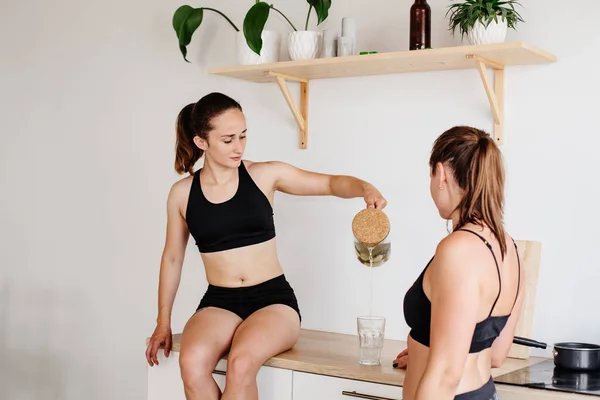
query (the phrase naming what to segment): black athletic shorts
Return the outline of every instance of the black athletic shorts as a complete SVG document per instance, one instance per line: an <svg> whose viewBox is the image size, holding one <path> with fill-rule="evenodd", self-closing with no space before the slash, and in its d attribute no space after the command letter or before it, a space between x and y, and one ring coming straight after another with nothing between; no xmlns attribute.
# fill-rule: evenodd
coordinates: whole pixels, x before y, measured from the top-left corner
<svg viewBox="0 0 600 400"><path fill-rule="evenodd" d="M487 383L480 388L470 392L463 393L454 397L455 400L499 400L492 377L491 376Z"/></svg>
<svg viewBox="0 0 600 400"><path fill-rule="evenodd" d="M258 310L273 304L282 304L290 307L297 312L301 322L301 315L295 293L283 274L277 277L253 286L232 288L209 285L196 311L200 310L207 307L214 307L224 309L237 314L243 321L253 313Z"/></svg>

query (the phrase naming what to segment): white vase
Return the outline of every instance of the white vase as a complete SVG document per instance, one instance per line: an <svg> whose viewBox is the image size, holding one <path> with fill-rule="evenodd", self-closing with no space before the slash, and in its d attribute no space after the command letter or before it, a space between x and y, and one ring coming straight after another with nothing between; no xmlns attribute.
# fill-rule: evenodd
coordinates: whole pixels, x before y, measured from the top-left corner
<svg viewBox="0 0 600 400"><path fill-rule="evenodd" d="M263 30L261 37L263 42L260 55L256 54L248 45L245 37L242 31L237 32L237 55L238 63L242 65L254 65L278 62L280 58L281 39L279 33L268 30Z"/></svg>
<svg viewBox="0 0 600 400"><path fill-rule="evenodd" d="M294 31L289 34L288 39L288 50L291 60L303 60L314 59L318 57L321 51L322 45L322 33L318 31Z"/></svg>
<svg viewBox="0 0 600 400"><path fill-rule="evenodd" d="M501 43L505 41L507 34L507 21L501 17L498 17L498 22L493 21L486 27L478 20L472 28L468 32L468 37L469 41L472 45L476 45L497 43Z"/></svg>

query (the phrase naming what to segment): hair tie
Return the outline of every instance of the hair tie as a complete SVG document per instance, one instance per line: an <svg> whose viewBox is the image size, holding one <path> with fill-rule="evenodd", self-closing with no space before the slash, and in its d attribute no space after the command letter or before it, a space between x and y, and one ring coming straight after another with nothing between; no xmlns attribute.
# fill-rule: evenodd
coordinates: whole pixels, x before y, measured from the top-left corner
<svg viewBox="0 0 600 400"><path fill-rule="evenodd" d="M487 146L489 142L489 138L485 136L481 136L478 141L478 145L480 149L487 147Z"/></svg>

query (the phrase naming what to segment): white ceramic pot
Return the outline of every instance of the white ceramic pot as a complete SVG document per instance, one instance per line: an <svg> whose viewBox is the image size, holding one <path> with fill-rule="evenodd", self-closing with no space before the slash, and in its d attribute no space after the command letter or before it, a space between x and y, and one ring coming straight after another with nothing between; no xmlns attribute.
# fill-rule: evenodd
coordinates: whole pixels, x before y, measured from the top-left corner
<svg viewBox="0 0 600 400"><path fill-rule="evenodd" d="M486 27L478 20L474 26L468 31L468 39L472 45L490 44L495 43L501 43L505 41L507 34L507 24L506 20L499 16L498 22L493 21Z"/></svg>
<svg viewBox="0 0 600 400"><path fill-rule="evenodd" d="M318 31L294 31L289 34L288 39L288 50L291 60L305 60L317 58L321 52L322 44L322 33Z"/></svg>
<svg viewBox="0 0 600 400"><path fill-rule="evenodd" d="M247 44L246 39L242 31L237 32L237 55L238 63L242 65L254 65L278 62L280 58L281 38L279 33L267 30L263 30L261 37L263 41L263 45L259 57Z"/></svg>

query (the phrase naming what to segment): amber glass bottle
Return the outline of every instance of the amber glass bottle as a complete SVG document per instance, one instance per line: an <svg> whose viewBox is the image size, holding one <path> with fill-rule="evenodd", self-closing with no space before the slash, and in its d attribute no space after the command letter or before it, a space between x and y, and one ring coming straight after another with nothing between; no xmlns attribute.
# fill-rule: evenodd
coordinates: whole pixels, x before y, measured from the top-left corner
<svg viewBox="0 0 600 400"><path fill-rule="evenodd" d="M431 48L431 11L430 7L427 3L427 0L415 0L415 1L410 10L410 37L409 50L418 50Z"/></svg>

